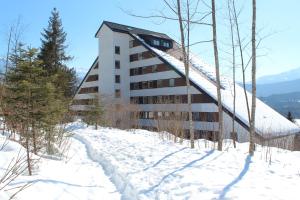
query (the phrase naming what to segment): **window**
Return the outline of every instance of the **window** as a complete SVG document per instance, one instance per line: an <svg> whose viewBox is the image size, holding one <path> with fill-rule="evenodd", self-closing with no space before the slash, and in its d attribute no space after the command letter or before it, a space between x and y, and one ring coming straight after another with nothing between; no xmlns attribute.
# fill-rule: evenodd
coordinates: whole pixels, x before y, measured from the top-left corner
<svg viewBox="0 0 300 200"><path fill-rule="evenodd" d="M153 100L152 96L148 96L148 104L153 104Z"/></svg>
<svg viewBox="0 0 300 200"><path fill-rule="evenodd" d="M120 83L120 75L115 75L115 83Z"/></svg>
<svg viewBox="0 0 300 200"><path fill-rule="evenodd" d="M81 88L79 92L77 93L81 94L92 93L97 93L98 91L98 87L88 87L86 88Z"/></svg>
<svg viewBox="0 0 300 200"><path fill-rule="evenodd" d="M175 96L173 95L169 95L169 102L170 104L174 104L175 102Z"/></svg>
<svg viewBox="0 0 300 200"><path fill-rule="evenodd" d="M146 52L142 52L142 59L148 59L156 56L149 51L144 51Z"/></svg>
<svg viewBox="0 0 300 200"><path fill-rule="evenodd" d="M169 79L169 87L174 87L175 85L175 79Z"/></svg>
<svg viewBox="0 0 300 200"><path fill-rule="evenodd" d="M139 97L138 99L138 103L141 104L143 104L143 97Z"/></svg>
<svg viewBox="0 0 300 200"><path fill-rule="evenodd" d="M142 60L143 58L143 54L142 53L138 53L138 60Z"/></svg>
<svg viewBox="0 0 300 200"><path fill-rule="evenodd" d="M120 54L120 46L115 46L115 54Z"/></svg>
<svg viewBox="0 0 300 200"><path fill-rule="evenodd" d="M161 79L162 80L157 80L157 88L163 87L163 80Z"/></svg>
<svg viewBox="0 0 300 200"><path fill-rule="evenodd" d="M157 39L153 39L153 45L158 46L160 45L160 41Z"/></svg>
<svg viewBox="0 0 300 200"><path fill-rule="evenodd" d="M192 103L212 103L213 101L209 96L201 94L193 94L192 97Z"/></svg>
<svg viewBox="0 0 300 200"><path fill-rule="evenodd" d="M138 59L138 54L131 54L130 57L130 62L137 61Z"/></svg>
<svg viewBox="0 0 300 200"><path fill-rule="evenodd" d="M148 89L148 82L147 81L143 81L142 84L142 89Z"/></svg>
<svg viewBox="0 0 300 200"><path fill-rule="evenodd" d="M194 112L193 111L192 116L193 121L200 121L200 113L198 112Z"/></svg>
<svg viewBox="0 0 300 200"><path fill-rule="evenodd" d="M115 69L120 69L120 62L121 61L117 60L115 62Z"/></svg>
<svg viewBox="0 0 300 200"><path fill-rule="evenodd" d="M153 88L157 88L157 80L156 80L151 81L153 82Z"/></svg>
<svg viewBox="0 0 300 200"><path fill-rule="evenodd" d="M165 41L164 40L163 45L164 47L169 48L170 47L170 43Z"/></svg>
<svg viewBox="0 0 300 200"><path fill-rule="evenodd" d="M182 103L182 99L181 95L176 95L175 98L175 103L177 104Z"/></svg>
<svg viewBox="0 0 300 200"><path fill-rule="evenodd" d="M137 75L142 75L143 73L142 67L139 67L137 73Z"/></svg>
<svg viewBox="0 0 300 200"><path fill-rule="evenodd" d="M143 104L148 104L148 98L149 97L145 96L143 98Z"/></svg>
<svg viewBox="0 0 300 200"><path fill-rule="evenodd" d="M153 65L152 68L152 72L154 72L152 73L157 72L157 65Z"/></svg>
<svg viewBox="0 0 300 200"><path fill-rule="evenodd" d="M142 69L142 74L146 74L147 72L147 67L145 66L146 67L141 67Z"/></svg>
<svg viewBox="0 0 300 200"><path fill-rule="evenodd" d="M170 113L168 112L164 112L164 117L165 119L169 119L170 117Z"/></svg>
<svg viewBox="0 0 300 200"><path fill-rule="evenodd" d="M139 83L134 83L133 88L134 90L138 90L139 88Z"/></svg>
<svg viewBox="0 0 300 200"><path fill-rule="evenodd" d="M94 68L94 69L98 69L99 67L98 63L97 63Z"/></svg>
<svg viewBox="0 0 300 200"><path fill-rule="evenodd" d="M154 117L154 112L148 112L148 119L153 119Z"/></svg>
<svg viewBox="0 0 300 200"><path fill-rule="evenodd" d="M87 82L97 81L98 79L98 75L92 75L88 76L88 78L86 79L86 83Z"/></svg>
<svg viewBox="0 0 300 200"><path fill-rule="evenodd" d="M208 112L204 114L206 114L206 121L209 122L218 122L219 120L219 118L218 113L211 112L213 113Z"/></svg>
<svg viewBox="0 0 300 200"><path fill-rule="evenodd" d="M120 89L116 89L115 92L115 98L120 98L121 94Z"/></svg>
<svg viewBox="0 0 300 200"><path fill-rule="evenodd" d="M132 48L138 46L140 46L140 42L136 40L133 40L129 41L129 47Z"/></svg>
<svg viewBox="0 0 300 200"><path fill-rule="evenodd" d="M186 86L186 82L185 78L176 78L175 81L175 86Z"/></svg>
<svg viewBox="0 0 300 200"><path fill-rule="evenodd" d="M158 119L162 119L163 117L163 113L161 112L157 112L157 117Z"/></svg>

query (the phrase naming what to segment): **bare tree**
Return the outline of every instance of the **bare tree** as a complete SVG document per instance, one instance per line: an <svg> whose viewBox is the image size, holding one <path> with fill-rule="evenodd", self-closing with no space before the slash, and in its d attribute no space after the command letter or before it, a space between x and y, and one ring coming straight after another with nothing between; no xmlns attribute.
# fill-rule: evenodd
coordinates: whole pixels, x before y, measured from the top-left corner
<svg viewBox="0 0 300 200"><path fill-rule="evenodd" d="M177 13L179 25L181 42L181 46L183 57L183 61L185 69L186 86L188 99L189 127L191 144L191 148L194 148L194 127L192 117L191 98L190 86L189 73L190 66L189 65L189 57L190 29L190 16L189 7L190 3L189 0L187 0L186 5L187 3L187 20L186 24L187 30L187 40L185 37L184 25L183 23L181 9L181 4L180 0L177 0ZM186 43L185 45L186 40L188 45L186 50Z"/></svg>
<svg viewBox="0 0 300 200"><path fill-rule="evenodd" d="M212 21L213 41L214 52L215 66L216 71L217 91L218 107L219 117L219 121L218 140L218 150L221 151L222 151L223 136L223 112L221 94L221 88L219 64L218 46L217 39L217 30L216 17L215 4L215 0L213 0L211 1L212 7L211 5L212 11Z"/></svg>
<svg viewBox="0 0 300 200"><path fill-rule="evenodd" d="M21 149L20 149L16 157L13 157L10 161L7 166L3 166L4 168L3 167L4 170L2 174L0 174L0 191L16 190L10 195L10 199L12 199L19 193L31 185L33 184L31 183L26 183L20 186L16 187L10 187L9 184L13 182L15 180L27 170L26 163L26 156L24 156ZM7 144L5 139L4 144L1 144L2 148L0 148L0 152L4 149Z"/></svg>
<svg viewBox="0 0 300 200"><path fill-rule="evenodd" d="M231 137L233 141L234 147L235 148L236 148L237 132L236 134L235 127L236 108L236 70L235 49L234 30L234 25L232 13L231 2L233 0L228 0L228 11L230 26L231 41L232 53L232 69L233 87L233 111L232 124L232 128Z"/></svg>
<svg viewBox="0 0 300 200"><path fill-rule="evenodd" d="M171 1L163 0L165 5L175 16L167 16L162 12L157 12L160 14L154 15L144 16L133 14L127 11L126 13L130 15L135 17L146 18L156 18L160 19L165 20L177 21L179 25L180 37L180 46L179 50L182 56L181 57L183 61L185 69L186 88L187 92L188 100L189 124L189 128L191 143L191 148L194 148L194 127L192 118L191 99L191 89L189 77L190 61L190 46L201 43L206 42L211 42L211 40L207 41L202 41L190 44L190 36L191 24L211 26L211 24L202 21L212 12L207 13L203 16L198 19L195 19L195 15L199 14L198 8L200 0L194 1L195 5L193 9L191 7L192 1L188 0L184 1L176 0L178 1ZM181 136L180 143L183 139Z"/></svg>
<svg viewBox="0 0 300 200"><path fill-rule="evenodd" d="M245 79L246 73L246 69L247 67L244 60L244 55L242 42L240 32L238 17L235 4L235 0L232 0L232 4L233 18L236 29L237 39L237 44L239 51L241 63L242 71L243 87L245 98L247 111L249 124L250 124L250 109L247 92L246 87L246 77Z"/></svg>
<svg viewBox="0 0 300 200"><path fill-rule="evenodd" d="M13 26L11 26L9 32L8 40L7 45L6 59L5 62L5 69L4 80L6 79L6 75L8 70L9 60L10 53L11 47L12 38L13 30Z"/></svg>
<svg viewBox="0 0 300 200"><path fill-rule="evenodd" d="M252 47L252 101L251 110L250 129L250 136L249 153L251 156L254 155L254 143L255 127L255 123L256 103L256 0L252 0L252 37L251 41Z"/></svg>

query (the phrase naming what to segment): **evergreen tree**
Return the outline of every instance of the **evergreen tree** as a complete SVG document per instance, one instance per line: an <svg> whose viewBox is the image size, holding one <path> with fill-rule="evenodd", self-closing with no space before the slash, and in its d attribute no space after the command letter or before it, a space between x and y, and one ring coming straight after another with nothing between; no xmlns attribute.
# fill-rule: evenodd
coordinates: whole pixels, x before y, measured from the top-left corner
<svg viewBox="0 0 300 200"><path fill-rule="evenodd" d="M7 74L5 85L6 92L3 100L5 110L4 110L6 122L9 124L13 124L12 128L21 135L20 143L24 145L27 150L28 172L31 174L30 152L37 154L38 150L44 147L49 154L55 153L54 148L57 136L56 125L62 121L64 115L67 111L67 103L62 100L63 98L60 97L61 93L57 92L52 82L53 76L49 77L45 76L47 72L43 69L41 60L37 58L38 50L33 48L23 48L23 46L19 46L16 54L11 56L11 60L14 64Z"/></svg>
<svg viewBox="0 0 300 200"><path fill-rule="evenodd" d="M17 51L19 53L15 55L11 58L15 63L15 67L9 70L6 79L6 93L4 97L5 107L7 115L6 116L6 121L15 123L22 141L27 151L27 162L29 175L31 175L31 157L30 159L31 145L29 145L37 141L32 141L34 137L33 136L36 132L34 124L40 119L40 110L38 106L39 102L44 100L42 94L44 87L42 76L43 78L43 70L41 67L41 62L37 58L37 49L30 48L26 49L22 48L20 45ZM45 107L47 105L41 104Z"/></svg>
<svg viewBox="0 0 300 200"><path fill-rule="evenodd" d="M289 111L287 115L287 119L294 123L295 122L294 117L293 117L291 112Z"/></svg>
<svg viewBox="0 0 300 200"><path fill-rule="evenodd" d="M59 13L55 7L51 13L51 16L48 22L48 27L43 31L41 40L42 44L41 49L39 56L39 60L40 58L43 62L43 66L46 71L48 76L54 76L53 83L56 89L57 90L61 90L66 98L71 98L74 94L76 89L76 85L77 81L75 69L73 68L68 68L65 64L73 58L71 56L67 55L65 51L67 47L66 42L66 38L67 34L64 32L61 19L60 18Z"/></svg>
<svg viewBox="0 0 300 200"><path fill-rule="evenodd" d="M98 95L94 95L96 96L94 98L90 100L90 108L85 113L84 120L87 124L92 125L94 125L96 130L97 130L99 125L104 124L104 119L103 117L104 113L104 109L100 101L100 99Z"/></svg>

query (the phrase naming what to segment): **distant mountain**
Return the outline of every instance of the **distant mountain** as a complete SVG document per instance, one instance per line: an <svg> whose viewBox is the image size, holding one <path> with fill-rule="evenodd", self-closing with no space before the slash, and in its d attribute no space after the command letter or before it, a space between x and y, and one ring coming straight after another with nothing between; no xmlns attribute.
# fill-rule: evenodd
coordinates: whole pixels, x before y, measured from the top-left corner
<svg viewBox="0 0 300 200"><path fill-rule="evenodd" d="M265 97L276 94L283 94L287 93L300 92L300 77L299 79L283 82L279 82L268 84L257 84L257 96L260 97ZM247 83L246 87L248 91L251 91L251 85Z"/></svg>
<svg viewBox="0 0 300 200"><path fill-rule="evenodd" d="M279 74L264 76L257 79L257 84L269 84L281 82L285 82L293 80L300 79L300 68L298 68L285 72Z"/></svg>
<svg viewBox="0 0 300 200"><path fill-rule="evenodd" d="M260 99L277 111L283 115L286 116L289 111L290 111L295 118L300 118L300 92L296 92L292 93L282 94L273 95L266 97L261 97Z"/></svg>

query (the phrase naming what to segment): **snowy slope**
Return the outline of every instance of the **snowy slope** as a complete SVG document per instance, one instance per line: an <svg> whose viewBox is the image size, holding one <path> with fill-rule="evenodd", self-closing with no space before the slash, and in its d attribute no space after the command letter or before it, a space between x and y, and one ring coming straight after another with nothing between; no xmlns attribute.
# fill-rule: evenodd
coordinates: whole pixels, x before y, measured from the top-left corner
<svg viewBox="0 0 300 200"><path fill-rule="evenodd" d="M196 149L190 149L187 141L182 145L166 140L167 134L138 130L125 131L111 128L102 128L95 130L91 127L87 128L77 122L69 125L69 129L74 133L74 137L71 141L71 147L66 160L57 160L43 159L32 177L23 175L13 182L9 187L15 187L27 182L33 182L33 185L18 195L16 199L71 200L95 200L99 199L108 200L114 199L133 200L139 199L144 200L154 199L167 200L177 200L187 199L191 200L226 199L298 199L299 195L300 175L300 152L294 152L273 148L263 148L258 146L254 157L247 157L248 143L237 144L237 149L233 149L231 144L227 141L223 152L213 150L213 143L203 140L196 141ZM16 143L10 142L6 149L0 152L0 176L12 155L16 155L21 146ZM7 199L4 193L0 191L0 200Z"/></svg>
<svg viewBox="0 0 300 200"><path fill-rule="evenodd" d="M104 170L110 175L113 182L121 193L124 199L140 199L144 200L149 199L193 199L197 200L202 199L297 199L299 196L298 192L300 183L300 152L293 152L272 148L268 150L270 156L266 157L267 149L258 147L254 157L251 158L247 156L248 144L238 144L238 148L234 149L227 144L225 152L220 152L212 150L212 144L203 140L199 140L197 149L189 149L187 142L183 145L173 143L172 141L162 140L159 134L142 130L126 131L108 128L102 128L99 130L95 130L91 129L80 129L74 130L76 137L87 145L90 152L93 158L103 165Z"/></svg>
<svg viewBox="0 0 300 200"><path fill-rule="evenodd" d="M256 124L256 132L259 133L265 137L269 137L292 134L300 132L300 128L294 124L289 121L284 117L267 105L261 101L262 100L257 99L256 104L256 110L257 108L255 126ZM210 66L205 63L199 58L191 54L191 61L192 67L190 70L190 80L192 81L200 87L207 93L216 100L217 96L215 72L214 67ZM233 83L231 79L227 77L223 76L221 79L222 91L221 89L222 98L222 102L223 106L231 112L233 112ZM237 101L236 106L236 116L244 123L248 125L248 116L245 96L244 91L237 83L236 86L236 97ZM167 53L150 46L146 43L137 35L133 35L137 39L141 41L144 45L151 49L162 58L165 60L178 70L180 73L185 74L184 63ZM248 100L250 106L252 97L251 93L247 92Z"/></svg>
<svg viewBox="0 0 300 200"><path fill-rule="evenodd" d="M34 172L34 176L29 176L23 175L9 185L9 188L17 187L29 182L34 184L17 195L15 199L24 200L29 200L27 199L36 200L85 200L102 199L120 199L120 195L119 193L104 172L100 164L90 159L84 144L75 139L71 139L71 146L67 157L63 160L53 160L41 158L38 168ZM14 142L9 142L4 151L0 151L0 178L3 173L5 168L11 159L16 156L21 146ZM4 194L0 192L0 198L1 200L5 199ZM11 193L16 190L12 190Z"/></svg>

